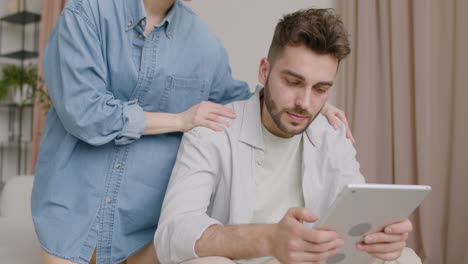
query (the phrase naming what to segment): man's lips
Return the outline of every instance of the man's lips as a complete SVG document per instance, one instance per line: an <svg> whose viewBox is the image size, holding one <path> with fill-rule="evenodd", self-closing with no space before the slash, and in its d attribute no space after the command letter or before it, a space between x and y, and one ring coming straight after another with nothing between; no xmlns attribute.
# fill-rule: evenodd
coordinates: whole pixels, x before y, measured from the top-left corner
<svg viewBox="0 0 468 264"><path fill-rule="evenodd" d="M295 114L290 112L287 112L288 117L294 121L299 122L301 122L307 119L307 116Z"/></svg>

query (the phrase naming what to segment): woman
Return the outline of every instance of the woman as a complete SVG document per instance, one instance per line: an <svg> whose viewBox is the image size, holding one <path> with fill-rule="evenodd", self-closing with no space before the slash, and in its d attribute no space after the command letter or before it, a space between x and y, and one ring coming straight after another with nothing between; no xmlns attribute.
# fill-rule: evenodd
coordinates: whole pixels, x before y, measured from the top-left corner
<svg viewBox="0 0 468 264"><path fill-rule="evenodd" d="M49 40L44 56L44 75L53 104L48 114L39 154L32 200L33 221L43 250L43 263L88 263L95 254L97 263L156 263L157 259L152 244L165 191L176 155L182 133L196 126L205 126L214 130L221 130L226 123L222 118L235 118L235 113L221 104L248 98L251 94L246 83L232 79L226 53L222 45L203 22L178 0L146 0L142 1L124 0L105 1L93 0L69 0Z"/></svg>

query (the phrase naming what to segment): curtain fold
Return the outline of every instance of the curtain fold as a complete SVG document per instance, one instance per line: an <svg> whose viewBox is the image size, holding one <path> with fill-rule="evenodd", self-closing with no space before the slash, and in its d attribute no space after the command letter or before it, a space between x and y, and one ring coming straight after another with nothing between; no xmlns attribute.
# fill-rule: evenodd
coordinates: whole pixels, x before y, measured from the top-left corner
<svg viewBox="0 0 468 264"><path fill-rule="evenodd" d="M468 229L464 227L468 222L468 126L468 35L467 24L468 3L464 0L415 0L401 1L379 0L347 0L339 2L341 13L351 36L352 54L344 63L344 90L340 96L341 105L349 117L357 143L358 157L364 174L369 182L408 184L429 184L434 189L412 218L415 229L408 242L422 258L425 264L447 264L462 263L468 261Z"/></svg>
<svg viewBox="0 0 468 264"><path fill-rule="evenodd" d="M49 37L53 29L55 24L59 17L63 8L65 7L66 0L43 0L42 7L40 27L39 44L38 74L38 75L42 77L42 56L47 43ZM36 102L34 106L33 127L32 143L31 152L31 169L30 173L34 174L42 133L45 123L46 116L46 112L41 105ZM43 90L48 90L44 85Z"/></svg>

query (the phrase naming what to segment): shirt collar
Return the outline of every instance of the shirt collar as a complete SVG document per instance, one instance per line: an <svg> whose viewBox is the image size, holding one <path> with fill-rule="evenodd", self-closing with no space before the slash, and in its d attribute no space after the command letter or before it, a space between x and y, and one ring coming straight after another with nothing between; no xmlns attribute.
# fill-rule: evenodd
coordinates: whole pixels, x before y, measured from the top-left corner
<svg viewBox="0 0 468 264"><path fill-rule="evenodd" d="M243 110L242 121L241 129L239 139L240 141L259 149L264 149L263 135L262 128L261 118L260 103L260 94L263 90L254 94L251 98L247 100Z"/></svg>
<svg viewBox="0 0 468 264"><path fill-rule="evenodd" d="M261 119L260 102L260 97L263 93L263 89L262 89L250 98L246 103L243 110L243 116L240 135L239 140L256 148L264 150L264 145L262 127ZM313 146L318 147L319 145L319 139L312 132L314 123L313 121L306 130L305 133L304 142L309 141Z"/></svg>
<svg viewBox="0 0 468 264"><path fill-rule="evenodd" d="M132 29L142 20L146 20L146 12L144 6L143 0L136 1L132 0L125 0L125 8L126 12L125 17L126 18L125 23L125 27L126 31ZM178 12L177 10L181 8L182 3L178 0L176 0L166 16L160 25L167 23L168 25L166 28L166 34L168 38L171 38L173 34L176 19L175 18Z"/></svg>

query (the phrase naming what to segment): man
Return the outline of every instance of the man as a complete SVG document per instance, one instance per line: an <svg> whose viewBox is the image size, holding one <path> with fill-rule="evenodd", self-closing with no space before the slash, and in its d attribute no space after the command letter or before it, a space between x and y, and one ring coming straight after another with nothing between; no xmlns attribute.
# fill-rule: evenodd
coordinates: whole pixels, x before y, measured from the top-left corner
<svg viewBox="0 0 468 264"><path fill-rule="evenodd" d="M363 182L352 143L346 138L344 125L335 131L319 113L326 102L335 79L339 62L350 53L347 32L338 17L330 9L308 9L285 16L277 25L268 56L260 62L259 81L265 88L248 100L229 105L237 114L237 118L229 121L229 126L222 132L217 132L201 127L195 128L184 135L163 205L161 216L155 238L156 250L161 263L179 263L189 260L188 263L231 263L230 258L239 263L318 263L335 254L344 243L335 231L314 229L313 224L327 209L345 184ZM365 251L372 255L376 262L397 260L401 263L418 263L418 259L412 251L405 248L407 236L413 227L408 219L385 227L385 231L367 235L364 242L356 246L358 250ZM196 257L221 256L225 258L209 258L189 261Z"/></svg>

